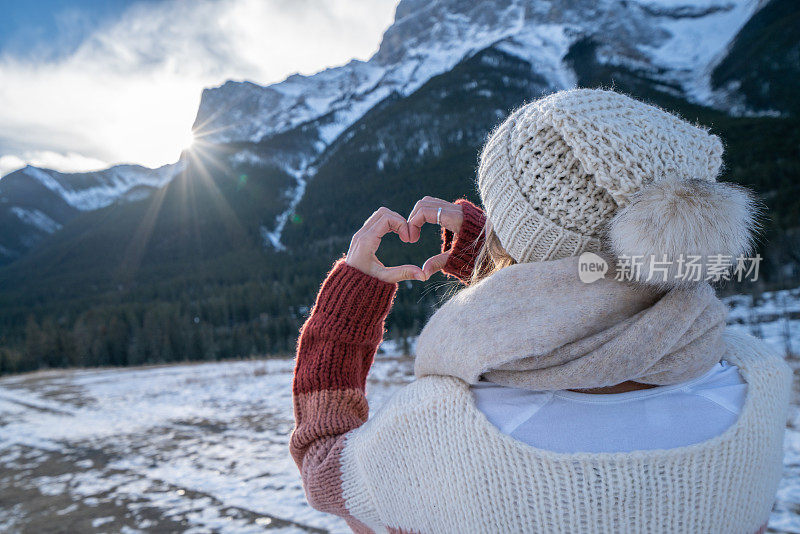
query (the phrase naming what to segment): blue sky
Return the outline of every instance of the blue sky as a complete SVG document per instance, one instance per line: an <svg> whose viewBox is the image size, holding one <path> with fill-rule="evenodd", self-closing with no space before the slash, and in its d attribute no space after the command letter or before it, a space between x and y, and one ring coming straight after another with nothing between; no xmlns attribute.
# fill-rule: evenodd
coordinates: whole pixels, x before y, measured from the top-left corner
<svg viewBox="0 0 800 534"><path fill-rule="evenodd" d="M29 164L65 171L93 170L117 163L137 163L154 166L173 162L191 141L190 130L203 87L218 85L229 79L248 80L263 84L279 81L296 72L307 74L347 62L350 58L368 59L377 49L382 33L392 21L396 0L39 0L0 0L0 176Z"/></svg>
<svg viewBox="0 0 800 534"><path fill-rule="evenodd" d="M2 14L0 18L0 53L9 53L19 57L37 54L46 54L52 59L74 52L83 39L100 25L118 18L134 0L34 0L7 0L0 3Z"/></svg>

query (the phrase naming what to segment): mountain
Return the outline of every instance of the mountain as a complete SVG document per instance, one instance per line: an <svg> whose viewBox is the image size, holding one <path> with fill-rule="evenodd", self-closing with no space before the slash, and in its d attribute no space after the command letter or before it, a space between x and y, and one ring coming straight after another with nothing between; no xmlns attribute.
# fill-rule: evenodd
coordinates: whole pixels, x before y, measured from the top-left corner
<svg viewBox="0 0 800 534"><path fill-rule="evenodd" d="M727 101L717 95L710 79L712 70L738 33L760 6L758 0L708 0L680 2L669 0L581 0L561 1L497 0L477 2L455 1L404 0L397 8L395 23L387 30L377 53L367 62L356 61L310 76L295 75L279 83L264 88L248 82L231 82L204 92L195 124L196 132L212 143L254 142L324 117L315 128L319 152L373 106L391 94L410 95L432 77L452 69L460 60L490 46L526 60L553 90L574 86L576 75L563 60L570 48L580 41L592 39L603 64L635 70L676 94L684 95L693 102L726 108Z"/></svg>
<svg viewBox="0 0 800 534"><path fill-rule="evenodd" d="M800 26L800 12L793 0L773 0L752 16L745 27L739 32L729 48L728 54L714 68L711 79L712 85L730 94L732 104L750 109L783 113L789 112L796 116L800 113L800 58L800 42L797 37Z"/></svg>
<svg viewBox="0 0 800 534"><path fill-rule="evenodd" d="M28 166L5 176L0 181L0 265L17 259L42 241L45 237L56 232L81 212L98 210L117 202L132 202L148 197L152 192L168 183L184 167L182 162L154 169L133 165L118 165L101 171L70 174Z"/></svg>
<svg viewBox="0 0 800 534"><path fill-rule="evenodd" d="M373 58L265 87L246 82L231 82L204 91L194 127L197 142L176 165L141 173L123 183L101 175L64 175L27 167L0 180L0 215L40 236L0 273L0 372L41 366L130 364L185 359L209 359L293 351L297 331L331 262L346 250L352 233L381 204L406 213L422 195L475 198L474 178L479 150L488 132L516 106L566 86L612 86L710 127L727 145L722 178L756 188L769 208L761 251L765 258L761 287L787 285L800 279L800 156L800 130L791 92L796 85L798 35L789 31L770 39L786 20L795 20L800 9L788 0L761 3L745 1L516 1L404 0ZM413 336L452 286L407 284L399 294L388 323L391 337ZM379 253L385 263L420 262L438 247L437 230L427 227L419 244L410 247L387 235ZM24 249L0 228L0 244L14 250ZM757 75L771 75L758 85Z"/></svg>
<svg viewBox="0 0 800 534"><path fill-rule="evenodd" d="M211 144L254 143L303 127L303 149L261 157L263 162L277 165L297 178L292 196L299 200L316 169L312 164L341 134L387 97L408 97L434 76L451 71L456 64L490 47L526 61L539 79L539 94L575 86L581 73L565 60L577 47L591 45L595 61L606 69L624 70L653 87L692 102L739 114L753 112L733 89L731 80L712 81L712 73L736 37L763 3L756 0L698 0L679 3L669 0L574 0L566 1L496 0L480 2L405 0L398 5L394 24L385 33L378 52L367 62L356 61L310 76L293 75L282 82L264 88L249 82L228 82L220 87L204 90L194 127L196 137ZM296 200L265 234L273 245L281 249L280 237L287 215L295 208Z"/></svg>
<svg viewBox="0 0 800 534"><path fill-rule="evenodd" d="M433 77L449 71L459 62L489 47L526 60L541 79L542 93L576 85L580 73L564 60L572 50L590 43L595 58L601 67L627 70L650 85L693 102L738 114L794 107L793 87L787 87L781 100L771 100L771 94L749 99L738 89L750 89L759 81L740 79L735 58L756 56L750 43L766 31L780 35L785 45L770 45L760 56L766 70L775 48L784 47L785 65L795 61L794 71L779 74L781 79L797 79L796 57L790 45L798 40L771 20L777 19L788 30L792 21L783 14L794 11L790 1L773 2L763 14L754 15L764 3L756 0L696 0L677 3L671 0L577 0L563 1L497 0L477 2L404 0L397 8L395 23L387 30L377 53L367 62L357 61L310 76L295 75L265 88L249 82L231 82L203 92L194 128L197 138L208 144L255 143L302 128L302 132L288 149L255 155L244 152L238 156L276 165L296 178L291 196L299 200L313 171L311 164L350 126L388 97L410 95ZM102 201L79 202L78 210L97 209L121 198L139 198L161 186L177 173L172 166L151 171L133 166L118 166L99 173L68 175L42 169L26 168L20 173L52 183L51 191L78 199L80 191L98 181ZM9 201L4 220L16 215L14 234L0 235L0 263L12 261L40 242L43 237L69 220L67 214L34 204L16 205ZM265 242L280 249L280 235L295 201L287 206L287 212L263 230ZM16 188L31 189L22 176L4 188L12 198ZM748 32L739 33L751 18L757 19ZM733 45L734 54L725 56Z"/></svg>

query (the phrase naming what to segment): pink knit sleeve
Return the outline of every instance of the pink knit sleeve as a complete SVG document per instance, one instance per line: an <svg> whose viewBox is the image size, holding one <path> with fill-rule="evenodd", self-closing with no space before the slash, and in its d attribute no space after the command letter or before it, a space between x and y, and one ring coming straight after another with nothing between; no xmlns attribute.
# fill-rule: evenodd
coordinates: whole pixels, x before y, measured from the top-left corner
<svg viewBox="0 0 800 534"><path fill-rule="evenodd" d="M355 532L364 532L366 527L351 515L346 508L342 490L341 454L346 440L346 434L361 426L368 419L368 406L365 394L366 377L384 332L384 322L392 304L397 285L381 281L346 264L343 258L336 262L322 286L310 316L301 329L298 345L293 385L293 399L296 425L290 440L290 453L299 467L308 502L314 508L343 517Z"/></svg>
<svg viewBox="0 0 800 534"><path fill-rule="evenodd" d="M459 199L454 202L462 207L464 218L459 234L454 234L450 230L442 229L442 241L441 252L450 251L450 256L443 270L444 273L459 280L463 283L467 284L472 274L476 258L483 245L484 239L482 230L485 224L486 216L482 210L466 199Z"/></svg>

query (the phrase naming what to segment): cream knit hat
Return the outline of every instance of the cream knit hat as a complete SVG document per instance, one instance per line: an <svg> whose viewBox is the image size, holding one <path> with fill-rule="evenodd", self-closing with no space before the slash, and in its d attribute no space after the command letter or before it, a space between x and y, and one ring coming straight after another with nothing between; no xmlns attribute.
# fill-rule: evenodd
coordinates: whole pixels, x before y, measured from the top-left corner
<svg viewBox="0 0 800 534"><path fill-rule="evenodd" d="M717 184L725 190L712 188L721 165L722 145L719 138L669 113L611 90L577 89L555 93L518 108L490 136L482 152L477 185L490 222L503 247L518 262L544 261L578 255L585 251L598 251L626 207L637 202L643 194L648 197L647 210L656 210L656 220L643 224L641 218L654 213L626 213L618 232L625 242L615 253L692 253L733 252L747 249L752 223L752 198L740 188ZM684 201L698 193L710 193L694 213L685 213ZM718 248L720 239L728 246ZM623 245L633 243L633 251Z"/></svg>

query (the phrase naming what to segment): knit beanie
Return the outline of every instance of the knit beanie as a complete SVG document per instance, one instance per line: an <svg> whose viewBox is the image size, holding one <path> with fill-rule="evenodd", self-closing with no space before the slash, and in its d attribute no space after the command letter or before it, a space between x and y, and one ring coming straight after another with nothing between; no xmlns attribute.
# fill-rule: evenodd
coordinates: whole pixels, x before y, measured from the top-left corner
<svg viewBox="0 0 800 534"><path fill-rule="evenodd" d="M613 91L594 89L573 89L552 94L515 110L490 136L482 151L477 186L490 223L505 250L519 263L550 260L605 250L618 256L712 254L739 255L749 250L754 217L754 199L744 188L715 182L721 166L722 145L718 137L665 111Z"/></svg>

